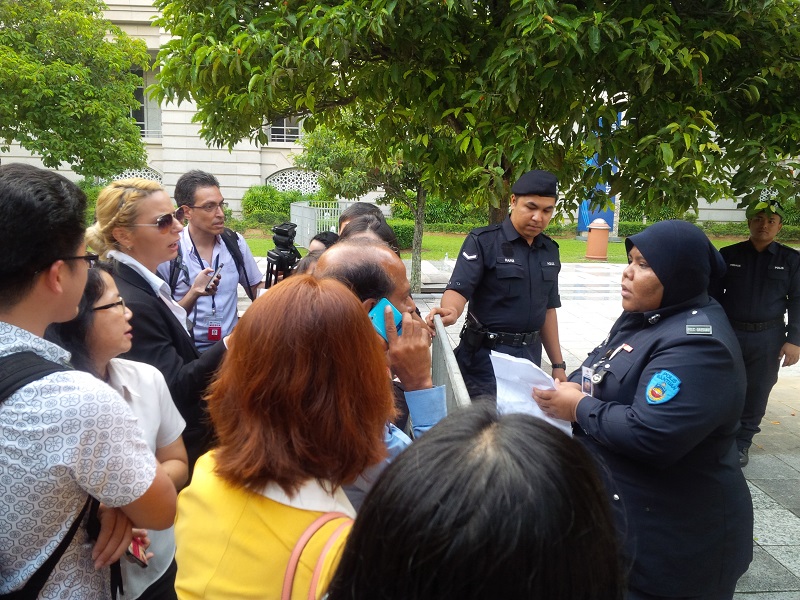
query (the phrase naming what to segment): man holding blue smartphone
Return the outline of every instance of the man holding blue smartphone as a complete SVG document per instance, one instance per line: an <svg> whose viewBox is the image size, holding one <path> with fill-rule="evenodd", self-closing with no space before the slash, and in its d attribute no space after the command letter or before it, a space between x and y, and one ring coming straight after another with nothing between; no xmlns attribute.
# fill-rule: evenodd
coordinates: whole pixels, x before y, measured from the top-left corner
<svg viewBox="0 0 800 600"><path fill-rule="evenodd" d="M561 305L557 281L561 266L557 243L543 233L553 216L558 195L558 182L553 173L535 169L522 175L512 188L510 214L503 223L475 229L466 238L439 307L432 309L427 321L431 326L434 314L440 314L445 327L454 324L470 301L469 313L455 355L471 398L496 398L496 382L490 358L492 350L531 360L536 366L541 364L542 344L551 360L553 378L566 381L566 367L560 347L556 310Z"/></svg>
<svg viewBox="0 0 800 600"><path fill-rule="evenodd" d="M360 239L352 242L339 242L322 254L314 274L318 277L333 277L352 289L372 319L377 335L381 335L387 345L387 363L396 381L396 397L400 411L405 407L409 416L411 436L417 437L429 429L447 414L444 386L434 387L432 382L430 349L431 335L426 325L416 314L405 266L398 256L384 243ZM388 422L385 432L385 441L389 455L387 461L367 470L353 485L344 488L356 509L379 473L389 461L411 443L411 438L402 431L404 424L398 421L397 425Z"/></svg>

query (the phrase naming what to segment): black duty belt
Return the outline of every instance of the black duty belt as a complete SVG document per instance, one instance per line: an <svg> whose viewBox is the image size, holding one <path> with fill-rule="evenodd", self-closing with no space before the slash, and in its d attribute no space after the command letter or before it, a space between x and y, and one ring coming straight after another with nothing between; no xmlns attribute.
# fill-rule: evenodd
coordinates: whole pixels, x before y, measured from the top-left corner
<svg viewBox="0 0 800 600"><path fill-rule="evenodd" d="M769 321L753 323L730 320L731 326L737 330L751 332L759 332L768 330L780 326L784 326L785 322L783 317L770 320Z"/></svg>
<svg viewBox="0 0 800 600"><path fill-rule="evenodd" d="M480 346L491 349L502 345L516 348L529 346L535 343L539 337L539 331L514 333L506 332L494 332L477 327L474 323L467 322L462 330L461 335L462 339L466 337L470 346L476 347Z"/></svg>

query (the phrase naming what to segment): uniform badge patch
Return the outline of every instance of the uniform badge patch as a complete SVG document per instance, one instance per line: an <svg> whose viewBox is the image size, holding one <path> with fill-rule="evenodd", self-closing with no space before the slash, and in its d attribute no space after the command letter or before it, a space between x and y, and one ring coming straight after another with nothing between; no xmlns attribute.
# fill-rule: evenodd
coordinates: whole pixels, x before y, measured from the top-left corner
<svg viewBox="0 0 800 600"><path fill-rule="evenodd" d="M465 252L462 252L462 255L466 260L471 261L476 260L477 258L477 254L473 255L470 255Z"/></svg>
<svg viewBox="0 0 800 600"><path fill-rule="evenodd" d="M679 392L681 381L678 377L668 370L663 370L653 375L648 385L646 391L646 399L649 404L663 404L675 397Z"/></svg>

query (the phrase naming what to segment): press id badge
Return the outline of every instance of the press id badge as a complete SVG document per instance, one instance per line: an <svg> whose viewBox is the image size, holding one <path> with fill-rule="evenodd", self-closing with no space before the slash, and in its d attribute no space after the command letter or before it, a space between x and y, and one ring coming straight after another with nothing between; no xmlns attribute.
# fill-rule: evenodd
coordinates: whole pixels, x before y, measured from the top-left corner
<svg viewBox="0 0 800 600"><path fill-rule="evenodd" d="M208 341L218 341L222 339L222 321L213 320L208 322Z"/></svg>
<svg viewBox="0 0 800 600"><path fill-rule="evenodd" d="M581 388L583 393L588 395L593 396L593 392L594 382L593 384L594 369L591 367L583 366L582 369Z"/></svg>

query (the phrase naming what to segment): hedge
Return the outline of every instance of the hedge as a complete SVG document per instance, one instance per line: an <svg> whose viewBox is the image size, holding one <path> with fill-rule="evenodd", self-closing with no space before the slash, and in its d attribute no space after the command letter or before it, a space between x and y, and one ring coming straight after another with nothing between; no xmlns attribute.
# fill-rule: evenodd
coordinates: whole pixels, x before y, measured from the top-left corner
<svg viewBox="0 0 800 600"><path fill-rule="evenodd" d="M397 239L399 249L403 250L411 248L413 244L414 226L414 220L398 219L388 219L387 223L393 230Z"/></svg>

